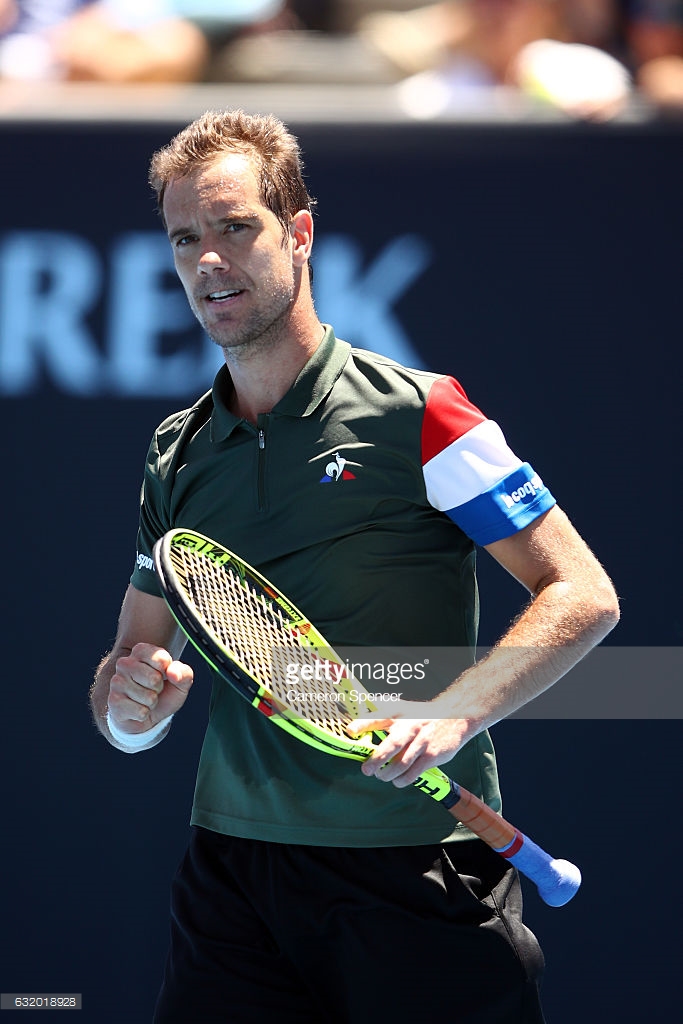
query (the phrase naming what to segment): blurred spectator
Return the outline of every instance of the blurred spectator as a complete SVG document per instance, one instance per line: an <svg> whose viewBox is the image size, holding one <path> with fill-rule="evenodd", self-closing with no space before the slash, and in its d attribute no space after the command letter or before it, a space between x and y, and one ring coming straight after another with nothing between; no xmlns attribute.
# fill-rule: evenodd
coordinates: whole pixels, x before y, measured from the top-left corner
<svg viewBox="0 0 683 1024"><path fill-rule="evenodd" d="M0 0L0 79L96 81L110 83L211 81L397 84L403 106L414 116L426 117L469 107L491 87L503 86L540 99L577 118L609 119L627 108L634 87L659 109L683 111L683 0L384 0Z"/></svg>
<svg viewBox="0 0 683 1024"><path fill-rule="evenodd" d="M208 77L215 81L290 83L383 83L396 81L400 76L394 66L373 46L365 41L354 29L365 11L378 5L371 0L290 0L285 4L286 16L267 33L257 36L246 34L230 41L214 55ZM391 0L383 6L391 6Z"/></svg>
<svg viewBox="0 0 683 1024"><path fill-rule="evenodd" d="M218 0L0 0L0 30L5 32L0 41L0 78L11 79L100 81L109 83L195 81L203 77L211 56L214 40L220 45L227 39L262 24L266 25L286 7L284 0L231 0L230 4Z"/></svg>
<svg viewBox="0 0 683 1024"><path fill-rule="evenodd" d="M14 0L0 0L0 37L11 29L16 19L16 6Z"/></svg>
<svg viewBox="0 0 683 1024"><path fill-rule="evenodd" d="M415 116L430 116L455 107L472 98L473 91L492 86L506 86L520 89L555 105L571 116L601 119L612 117L625 107L631 87L628 72L622 63L593 43L609 33L613 11L609 0L523 0L453 0L420 7L404 13L376 12L365 17L358 30L407 76L400 89L404 103Z"/></svg>
<svg viewBox="0 0 683 1024"><path fill-rule="evenodd" d="M195 81L200 75L208 55L207 43L200 29L174 12L172 5L159 0L100 0L83 6L55 29L50 38L57 74L67 80L123 83L165 81Z"/></svg>
<svg viewBox="0 0 683 1024"><path fill-rule="evenodd" d="M637 86L646 98L664 110L683 112L683 0L623 0L624 14L624 35L632 63Z"/></svg>

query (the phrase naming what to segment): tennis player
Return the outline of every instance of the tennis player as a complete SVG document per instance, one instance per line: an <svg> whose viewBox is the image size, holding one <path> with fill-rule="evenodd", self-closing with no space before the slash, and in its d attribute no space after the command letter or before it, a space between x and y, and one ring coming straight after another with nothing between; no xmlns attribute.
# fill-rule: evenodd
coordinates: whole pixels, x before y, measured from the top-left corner
<svg viewBox="0 0 683 1024"><path fill-rule="evenodd" d="M198 770L190 843L172 886L170 951L155 1014L156 1024L205 1024L275 1019L281 1024L412 1020L414 1015L468 1024L539 1024L543 1019L538 989L544 961L537 940L522 922L519 882L515 870L411 785L426 768L437 765L497 810L501 798L488 728L556 682L617 623L618 607L612 584L534 469L511 451L498 424L469 402L461 386L448 376L409 369L341 341L315 314L309 265L313 242L312 202L304 183L298 143L278 120L236 111L204 114L152 157L150 177L192 312L226 357L209 393L159 426L149 449L142 491L137 559L123 603L115 646L100 664L91 694L96 725L113 746L128 753L151 748L167 736L193 685L192 668L181 660L185 642L159 593L151 555L154 542L171 527L197 529L240 554L306 611L333 646L452 648L454 676L425 700L406 694L378 717L388 736L364 765L314 752L271 724L217 679ZM458 658L476 647L477 607L474 554L482 546L531 594L528 604L486 659L463 667ZM358 217L370 216L359 200Z"/></svg>

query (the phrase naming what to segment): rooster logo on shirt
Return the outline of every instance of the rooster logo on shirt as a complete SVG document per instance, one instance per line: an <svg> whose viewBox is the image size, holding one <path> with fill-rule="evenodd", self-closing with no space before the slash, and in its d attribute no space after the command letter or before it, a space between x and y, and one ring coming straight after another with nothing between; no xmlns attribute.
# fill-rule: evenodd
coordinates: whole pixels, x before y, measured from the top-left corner
<svg viewBox="0 0 683 1024"><path fill-rule="evenodd" d="M326 467L325 474L320 481L322 483L333 482L337 482L341 480L348 480L355 479L355 475L345 468L347 460L338 453L336 453L333 460L328 463Z"/></svg>

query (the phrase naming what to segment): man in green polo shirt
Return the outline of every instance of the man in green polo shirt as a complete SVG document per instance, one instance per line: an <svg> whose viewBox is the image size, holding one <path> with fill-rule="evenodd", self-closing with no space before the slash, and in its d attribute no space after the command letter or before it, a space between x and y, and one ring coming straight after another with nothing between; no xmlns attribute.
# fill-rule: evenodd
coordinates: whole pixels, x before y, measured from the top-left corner
<svg viewBox="0 0 683 1024"><path fill-rule="evenodd" d="M150 173L181 281L196 317L226 357L209 394L159 427L150 446L143 485L136 566L122 606L116 643L98 670L91 697L96 723L111 744L129 753L150 748L166 737L192 686L192 669L180 660L185 642L159 594L151 559L152 544L172 526L198 529L238 552L305 609L334 646L432 646L454 650L452 673L427 700L400 700L392 717L381 721L388 737L363 766L318 754L271 726L219 680L215 681L193 806L191 842L173 887L171 951L155 1017L156 1022L249 1021L274 1014L280 1022L370 1020L379 1004L396 1019L443 1009L449 995L455 1020L475 1024L543 1021L537 990L543 956L523 921L515 871L434 804L415 795L410 786L425 769L438 764L497 809L501 800L488 728L554 683L613 627L619 614L612 585L533 469L509 450L499 426L473 406L453 378L412 370L342 342L316 317L308 265L313 239L312 203L303 181L298 144L279 121L235 112L203 115L154 157ZM532 601L488 657L475 665L454 655L475 649L477 610L474 547L483 546L530 591Z"/></svg>

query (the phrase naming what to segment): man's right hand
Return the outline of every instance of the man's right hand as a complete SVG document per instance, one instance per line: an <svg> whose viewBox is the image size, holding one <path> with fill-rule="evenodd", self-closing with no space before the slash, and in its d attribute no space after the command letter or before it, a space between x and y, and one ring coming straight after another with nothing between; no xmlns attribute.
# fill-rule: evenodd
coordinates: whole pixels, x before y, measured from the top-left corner
<svg viewBox="0 0 683 1024"><path fill-rule="evenodd" d="M111 719L121 731L136 734L144 733L164 719L175 713L183 706L193 682L193 669L188 665L175 659L164 649L150 643L137 643L128 655L120 656L116 661L115 671L110 681L107 703Z"/></svg>
<svg viewBox="0 0 683 1024"><path fill-rule="evenodd" d="M146 594L129 584L123 600L115 643L98 667L90 693L91 705L95 722L102 735L118 749L128 749L120 734L140 736L168 718L183 706L193 682L193 668L179 660L186 645L186 639L162 598ZM152 734L148 744L139 741L134 744L135 749L146 749L159 743L169 730L163 728ZM118 731L119 739L111 733L110 726Z"/></svg>

